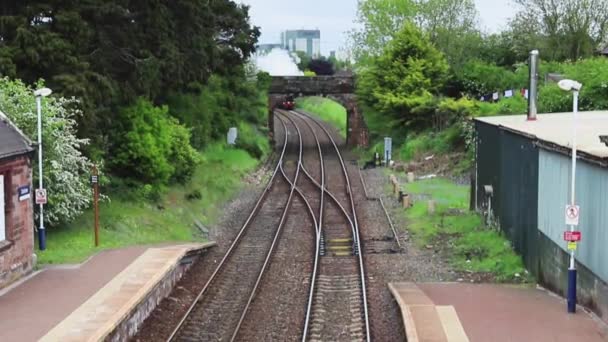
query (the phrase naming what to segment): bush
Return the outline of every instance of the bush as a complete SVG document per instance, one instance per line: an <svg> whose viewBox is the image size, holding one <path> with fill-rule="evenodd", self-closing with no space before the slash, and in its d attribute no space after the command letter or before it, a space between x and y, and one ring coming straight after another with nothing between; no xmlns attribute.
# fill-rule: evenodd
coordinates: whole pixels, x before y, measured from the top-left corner
<svg viewBox="0 0 608 342"><path fill-rule="evenodd" d="M82 114L79 108L80 103L74 99L69 99L52 96L42 100L43 140L43 180L48 193L48 202L45 208L44 220L47 225L52 226L62 222L69 222L83 212L90 204L92 197L92 191L89 182L89 177L92 164L90 160L81 153L81 149L89 143L87 139L79 139L76 135L77 131L76 118ZM0 78L0 108L32 141L37 141L37 118L36 103L32 94L33 89L25 85L20 81L12 81L7 78ZM38 172L34 172L33 184L38 184ZM43 83L39 82L36 87L43 87ZM36 168L37 160L32 165ZM99 165L103 160L98 160Z"/></svg>
<svg viewBox="0 0 608 342"><path fill-rule="evenodd" d="M151 185L168 184L170 180L186 180L191 176L197 161L196 152L189 143L190 137L189 131L178 123L176 119L169 117L167 106L155 107L149 101L139 98L135 104L122 110L120 115L121 119L116 128L113 152L114 157L111 166L117 174Z"/></svg>
<svg viewBox="0 0 608 342"><path fill-rule="evenodd" d="M253 157L257 159L261 159L265 156L270 152L270 145L268 139L264 136L260 135L252 125L245 123L241 123L238 127L238 134L236 144L237 147L242 149L246 151Z"/></svg>

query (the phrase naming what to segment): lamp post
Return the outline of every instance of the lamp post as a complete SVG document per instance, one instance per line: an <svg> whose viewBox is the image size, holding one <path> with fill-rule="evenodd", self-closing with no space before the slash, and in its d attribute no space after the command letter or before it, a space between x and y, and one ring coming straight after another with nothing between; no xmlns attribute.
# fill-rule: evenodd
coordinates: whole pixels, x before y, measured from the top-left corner
<svg viewBox="0 0 608 342"><path fill-rule="evenodd" d="M578 97L582 84L573 80L566 79L561 81L557 84L562 90L574 93L573 94L573 130L572 153L572 164L571 187L571 205L575 206L575 190L576 168L577 138L577 124L578 102ZM577 272L575 266L575 258L574 260L575 249L570 249L570 259L568 273L567 307L568 313L575 313L576 309L576 284ZM574 225L570 224L570 230L572 233L575 229Z"/></svg>
<svg viewBox="0 0 608 342"><path fill-rule="evenodd" d="M35 91L34 94L36 98L37 112L37 119L38 141L38 156L39 178L39 189L43 189L43 183L42 150L42 126L41 107L41 103L42 97L47 97L53 92L48 88L42 88ZM40 207L38 235L39 249L43 252L46 248L46 237L44 225L43 220L43 203L39 203Z"/></svg>

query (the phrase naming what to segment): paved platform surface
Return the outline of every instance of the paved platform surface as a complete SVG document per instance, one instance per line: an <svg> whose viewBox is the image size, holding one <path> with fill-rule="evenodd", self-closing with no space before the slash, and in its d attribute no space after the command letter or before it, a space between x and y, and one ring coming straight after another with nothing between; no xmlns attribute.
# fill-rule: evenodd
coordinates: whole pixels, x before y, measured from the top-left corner
<svg viewBox="0 0 608 342"><path fill-rule="evenodd" d="M154 246L129 247L122 249L102 251L82 264L76 265L53 266L40 271L20 282L0 292L0 341L16 341L23 342L39 340L95 295L149 249L172 246L168 244Z"/></svg>
<svg viewBox="0 0 608 342"><path fill-rule="evenodd" d="M132 247L123 249L103 251L79 266L46 269L14 287L7 292L0 296L0 341L36 341L71 313L144 252L147 247Z"/></svg>
<svg viewBox="0 0 608 342"><path fill-rule="evenodd" d="M45 342L63 341L61 342L103 341L110 335L118 325L130 318L133 310L141 303L148 299L148 295L160 284L162 280L177 268L181 260L189 253L216 245L211 242L203 244L199 243L183 244L158 248L151 248L147 250L115 277L39 340Z"/></svg>
<svg viewBox="0 0 608 342"><path fill-rule="evenodd" d="M402 296L400 305L414 302L414 306L428 304L428 299L441 311L448 307L452 306L470 341L518 342L532 341L537 342L596 342L608 341L608 330L605 324L581 309L575 315L567 314L564 300L545 291L531 286L498 285L492 284L436 283L417 283L416 286L423 292L424 296ZM402 286L406 283L397 283L392 285ZM445 335L437 340L446 340ZM447 340L459 340L448 337ZM426 340L420 337L420 341Z"/></svg>

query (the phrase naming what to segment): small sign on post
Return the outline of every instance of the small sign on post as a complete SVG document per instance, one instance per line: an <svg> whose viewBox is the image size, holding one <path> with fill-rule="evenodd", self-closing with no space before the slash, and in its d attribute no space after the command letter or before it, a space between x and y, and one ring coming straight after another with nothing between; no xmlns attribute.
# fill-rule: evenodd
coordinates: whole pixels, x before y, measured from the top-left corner
<svg viewBox="0 0 608 342"><path fill-rule="evenodd" d="M565 214L565 219L566 225L577 226L579 225L580 209L581 208L577 205L566 205Z"/></svg>
<svg viewBox="0 0 608 342"><path fill-rule="evenodd" d="M577 249L577 242L568 242L568 248L567 246L568 250L569 250L573 251Z"/></svg>
<svg viewBox="0 0 608 342"><path fill-rule="evenodd" d="M228 132L227 137L227 142L229 145L233 145L236 143L237 135L237 128L235 127L231 127Z"/></svg>
<svg viewBox="0 0 608 342"><path fill-rule="evenodd" d="M384 154L386 166L389 166L392 159L392 139L389 137L385 137L384 140Z"/></svg>
<svg viewBox="0 0 608 342"><path fill-rule="evenodd" d="M578 242L582 240L582 233L579 231L565 231L564 234L564 240L568 242Z"/></svg>
<svg viewBox="0 0 608 342"><path fill-rule="evenodd" d="M46 204L47 202L47 194L46 189L36 189L35 194L36 205L37 204Z"/></svg>

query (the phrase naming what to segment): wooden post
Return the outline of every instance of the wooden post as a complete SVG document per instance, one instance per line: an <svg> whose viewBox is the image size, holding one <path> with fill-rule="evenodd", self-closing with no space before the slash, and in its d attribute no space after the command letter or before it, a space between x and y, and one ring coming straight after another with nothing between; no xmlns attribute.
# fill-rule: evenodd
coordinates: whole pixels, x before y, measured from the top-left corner
<svg viewBox="0 0 608 342"><path fill-rule="evenodd" d="M94 203L94 237L95 247L99 247L99 207L98 203L99 197L99 175L97 167L94 164L92 170L91 182L93 186Z"/></svg>
<svg viewBox="0 0 608 342"><path fill-rule="evenodd" d="M404 209L405 207L406 209L410 207L410 198L409 194L405 194L402 199L402 203Z"/></svg>

